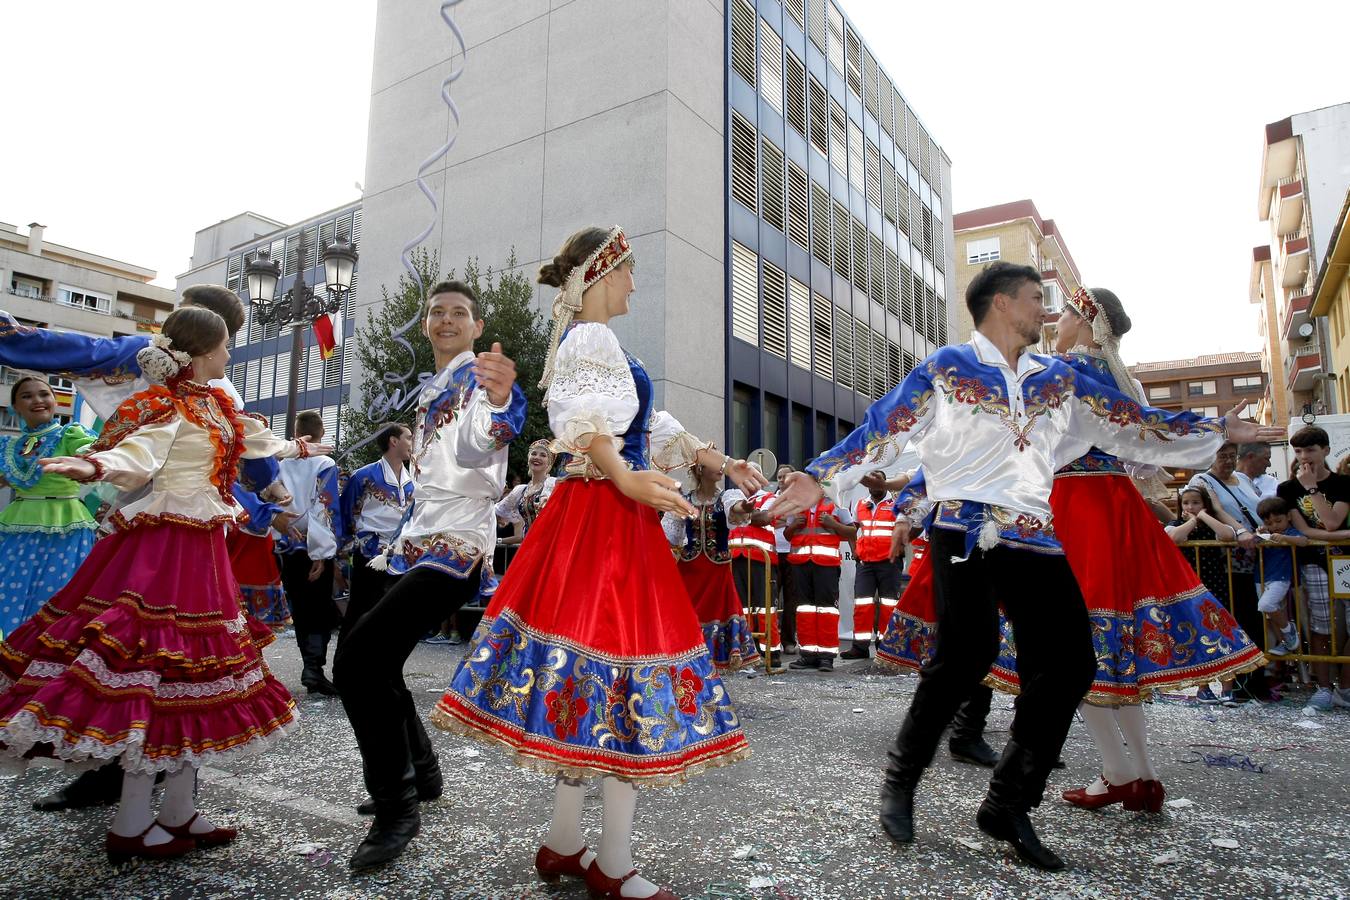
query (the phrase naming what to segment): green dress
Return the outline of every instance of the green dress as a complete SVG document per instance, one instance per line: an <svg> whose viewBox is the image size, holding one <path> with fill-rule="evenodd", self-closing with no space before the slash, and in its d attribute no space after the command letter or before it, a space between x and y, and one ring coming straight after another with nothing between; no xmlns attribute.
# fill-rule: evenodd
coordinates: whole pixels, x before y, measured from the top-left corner
<svg viewBox="0 0 1350 900"><path fill-rule="evenodd" d="M96 436L78 424L63 425L56 422L0 438L0 474L14 490L14 498L0 513L0 633L7 635L29 618L69 580L91 549L97 534L97 523L80 499L80 484L64 476L43 473L37 461L45 457L74 455L94 441Z"/></svg>

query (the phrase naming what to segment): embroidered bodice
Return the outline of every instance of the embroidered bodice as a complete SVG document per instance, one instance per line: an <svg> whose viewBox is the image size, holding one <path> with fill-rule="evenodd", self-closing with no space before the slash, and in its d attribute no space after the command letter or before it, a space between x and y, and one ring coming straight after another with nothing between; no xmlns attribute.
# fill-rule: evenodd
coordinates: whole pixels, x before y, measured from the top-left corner
<svg viewBox="0 0 1350 900"><path fill-rule="evenodd" d="M536 487L530 482L518 485L497 504L496 516L504 521L522 524L522 536L528 532L550 497L557 483L557 478L548 475L540 486Z"/></svg>
<svg viewBox="0 0 1350 900"><path fill-rule="evenodd" d="M719 490L711 500L700 499L695 491L687 491L682 495L697 511L694 519L685 519L673 513L664 513L662 523L670 543L679 550L679 556L682 561L692 561L701 555L718 564L730 563L732 557L729 546L730 529L729 518L730 510L745 499L743 492L735 488Z"/></svg>
<svg viewBox="0 0 1350 900"><path fill-rule="evenodd" d="M641 361L622 349L615 334L603 323L574 322L565 333L557 352L554 377L547 396L550 426L555 436L554 448L565 455L562 463L566 476L603 477L585 459L580 439L587 434L606 436L615 441L623 460L634 470L656 469L671 471L691 464L697 451L707 446L688 433L669 413L653 410L653 384Z"/></svg>
<svg viewBox="0 0 1350 900"><path fill-rule="evenodd" d="M1223 440L1224 420L1142 406L1113 387L1088 377L1061 360L1023 352L1012 368L989 340L977 331L969 343L941 348L916 367L901 384L870 406L862 425L806 468L837 495L849 490L868 470L898 466L900 451L913 440L927 478L927 491L934 501L966 501L993 506L1049 523L1049 495L1054 472L1096 447L1138 462L1194 467L1206 466Z"/></svg>

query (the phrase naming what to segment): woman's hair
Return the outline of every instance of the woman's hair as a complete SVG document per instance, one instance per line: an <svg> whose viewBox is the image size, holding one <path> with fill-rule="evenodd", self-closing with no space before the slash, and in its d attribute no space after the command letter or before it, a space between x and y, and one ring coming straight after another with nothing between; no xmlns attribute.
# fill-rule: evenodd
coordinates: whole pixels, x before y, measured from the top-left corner
<svg viewBox="0 0 1350 900"><path fill-rule="evenodd" d="M556 287L562 287L571 271L583 262L607 240L612 229L596 227L589 227L580 230L568 237L551 263L544 264L540 269L537 279L538 283Z"/></svg>
<svg viewBox="0 0 1350 900"><path fill-rule="evenodd" d="M1091 288L1091 294L1106 316L1113 335L1118 338L1124 336L1132 326L1131 320L1124 310L1123 305L1118 296L1108 289L1102 288Z"/></svg>
<svg viewBox="0 0 1350 900"><path fill-rule="evenodd" d="M238 332L245 320L244 308L237 294L224 286L215 284L201 284L188 287L182 293L182 300L185 305L191 305L209 309L222 317L231 336Z"/></svg>
<svg viewBox="0 0 1350 900"><path fill-rule="evenodd" d="M22 385L28 381L35 381L40 383L50 389L50 382L46 376L35 374L24 374L11 387L11 399L17 396Z"/></svg>
<svg viewBox="0 0 1350 900"><path fill-rule="evenodd" d="M386 422L377 427L376 443L379 449L382 454L388 452L390 442L404 430L410 430L408 426L404 424L395 422Z"/></svg>
<svg viewBox="0 0 1350 900"><path fill-rule="evenodd" d="M1188 486L1181 489L1178 493L1178 514L1181 514L1181 502L1185 494L1190 493L1195 493L1200 497L1204 511L1215 517L1218 515L1208 491L1200 487L1192 486Z"/></svg>
<svg viewBox="0 0 1350 900"><path fill-rule="evenodd" d="M207 354L219 347L228 337L227 325L222 317L210 309L196 305L180 307L169 314L164 321L161 330L163 335L172 341L172 349L196 356Z"/></svg>

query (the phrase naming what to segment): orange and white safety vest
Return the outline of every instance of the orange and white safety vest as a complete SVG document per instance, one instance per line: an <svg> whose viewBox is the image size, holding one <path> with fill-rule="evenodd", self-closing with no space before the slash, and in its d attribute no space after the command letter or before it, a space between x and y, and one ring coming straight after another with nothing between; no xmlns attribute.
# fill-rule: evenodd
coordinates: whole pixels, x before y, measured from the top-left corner
<svg viewBox="0 0 1350 900"><path fill-rule="evenodd" d="M772 563L775 557L775 536L772 526L758 526L748 523L730 530L728 544L732 557L745 557L761 563ZM777 496L767 492L751 500L752 509L761 510Z"/></svg>
<svg viewBox="0 0 1350 900"><path fill-rule="evenodd" d="M804 527L796 534L790 538L789 562L793 564L804 564L809 562L828 567L839 567L842 561L841 552L842 538L824 527L819 520L822 515L835 515L835 505L827 500L821 500L814 508L804 514L805 522Z"/></svg>
<svg viewBox="0 0 1350 900"><path fill-rule="evenodd" d="M855 523L857 527L857 535L855 545L859 560L863 562L879 562L888 560L896 521L893 505L889 499L874 503L871 499L865 498L859 501L855 509Z"/></svg>

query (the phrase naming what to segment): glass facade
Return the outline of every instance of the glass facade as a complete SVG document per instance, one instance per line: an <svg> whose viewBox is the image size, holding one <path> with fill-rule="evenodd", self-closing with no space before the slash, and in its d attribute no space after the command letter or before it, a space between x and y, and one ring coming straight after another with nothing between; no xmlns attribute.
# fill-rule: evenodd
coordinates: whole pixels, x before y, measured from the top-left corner
<svg viewBox="0 0 1350 900"><path fill-rule="evenodd" d="M307 283L321 292L324 279L322 250L342 235L360 252L361 210L357 204L270 235L233 253L227 260L226 285L244 300L247 318L231 346L229 377L244 399L248 410L267 416L275 434L284 434L292 341L290 326L264 325L248 303L243 273L246 266L264 249L282 268L276 296L290 289L302 265ZM311 326L305 326L296 411L319 410L324 422L328 444L341 441L339 411L350 395L350 374L355 363L352 346L355 323L351 315L359 289L359 263L350 290L339 318L340 343L331 357L323 360ZM304 233L307 245L306 260L299 260L300 233Z"/></svg>
<svg viewBox="0 0 1350 900"><path fill-rule="evenodd" d="M728 0L726 97L727 258L727 428L730 450L740 456L762 445L796 466L827 448L859 421L868 404L894 386L922 359L947 341L948 321L945 273L950 236L943 218L946 170L941 153L863 40L834 3Z"/></svg>

